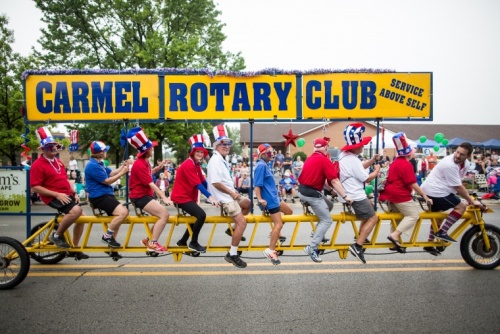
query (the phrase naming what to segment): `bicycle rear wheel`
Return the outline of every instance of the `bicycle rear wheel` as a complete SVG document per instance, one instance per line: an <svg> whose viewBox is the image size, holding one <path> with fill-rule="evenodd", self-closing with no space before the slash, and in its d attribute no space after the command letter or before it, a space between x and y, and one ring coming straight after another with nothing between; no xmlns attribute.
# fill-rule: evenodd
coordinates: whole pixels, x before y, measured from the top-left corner
<svg viewBox="0 0 500 334"><path fill-rule="evenodd" d="M10 289L16 286L22 282L28 274L30 266L30 261L28 253L22 244L18 241L12 238L6 237L0 237L0 290Z"/></svg>
<svg viewBox="0 0 500 334"><path fill-rule="evenodd" d="M50 252L44 251L46 252L35 252L29 253L31 257L36 261L42 264L55 264L63 260L66 256L66 251L48 251ZM27 246L29 247L38 244L44 240L49 230L43 231L31 242ZM31 230L31 235L35 234L39 230L43 228L48 222L44 222L34 226ZM55 228L57 230L57 224Z"/></svg>

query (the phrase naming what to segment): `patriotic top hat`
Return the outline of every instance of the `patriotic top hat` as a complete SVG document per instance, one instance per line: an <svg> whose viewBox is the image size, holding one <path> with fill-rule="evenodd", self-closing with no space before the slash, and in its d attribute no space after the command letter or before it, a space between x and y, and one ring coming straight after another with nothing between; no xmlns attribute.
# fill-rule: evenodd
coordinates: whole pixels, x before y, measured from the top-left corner
<svg viewBox="0 0 500 334"><path fill-rule="evenodd" d="M362 134L366 130L362 123L351 123L345 128L344 133L344 138L347 144L340 150L345 151L352 150L364 146L370 142L372 138L368 136L363 139Z"/></svg>
<svg viewBox="0 0 500 334"><path fill-rule="evenodd" d="M222 142L232 145L233 141L228 136L228 132L226 126L223 124L219 124L213 128L213 132L215 141L214 140L213 146L214 148Z"/></svg>
<svg viewBox="0 0 500 334"><path fill-rule="evenodd" d="M135 148L139 151L138 152L137 156L141 156L145 153L152 147L157 146L157 142L153 142L148 139L144 132L142 128L138 127L133 127L135 128L130 129L127 135L128 142Z"/></svg>
<svg viewBox="0 0 500 334"><path fill-rule="evenodd" d="M409 155L415 153L415 148L412 148L408 142L406 136L404 132L399 132L394 135L392 139L394 143L395 147L397 151L397 155L400 157Z"/></svg>
<svg viewBox="0 0 500 334"><path fill-rule="evenodd" d="M192 157L194 156L194 152L198 150L202 150L205 158L208 154L208 152L204 146L204 139L203 135L199 134L196 134L189 138L189 142L191 146L190 153L188 154Z"/></svg>
<svg viewBox="0 0 500 334"><path fill-rule="evenodd" d="M110 147L106 145L101 141L93 141L90 146L90 149L92 154L96 154L102 152L106 152L108 151Z"/></svg>
<svg viewBox="0 0 500 334"><path fill-rule="evenodd" d="M40 147L38 148L44 148L48 145L51 144L55 144L55 148L56 150L60 150L62 149L62 145L56 142L49 130L48 127L39 127L36 131L36 136L40 143Z"/></svg>

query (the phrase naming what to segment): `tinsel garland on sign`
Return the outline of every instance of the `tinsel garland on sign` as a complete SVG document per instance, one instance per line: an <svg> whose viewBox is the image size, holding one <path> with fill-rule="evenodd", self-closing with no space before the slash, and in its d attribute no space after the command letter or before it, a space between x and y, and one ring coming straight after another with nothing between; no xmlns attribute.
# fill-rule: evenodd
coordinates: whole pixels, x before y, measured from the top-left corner
<svg viewBox="0 0 500 334"><path fill-rule="evenodd" d="M184 75L206 75L210 77L220 76L233 77L252 77L264 75L311 75L315 74L352 73L395 73L395 70L383 69L369 69L365 68L359 69L316 69L301 71L303 70L285 70L274 68L268 68L258 71L234 71L224 70L196 69L188 68L184 69L174 68L159 68L155 69L125 69L121 70L109 69L70 69L28 70L22 73L22 78L25 79L30 75L55 75L96 74L161 74Z"/></svg>

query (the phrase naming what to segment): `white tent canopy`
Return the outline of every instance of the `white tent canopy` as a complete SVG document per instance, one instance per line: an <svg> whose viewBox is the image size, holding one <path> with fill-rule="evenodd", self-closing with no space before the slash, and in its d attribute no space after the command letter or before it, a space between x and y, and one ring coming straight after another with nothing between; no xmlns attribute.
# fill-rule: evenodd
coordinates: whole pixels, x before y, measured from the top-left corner
<svg viewBox="0 0 500 334"><path fill-rule="evenodd" d="M385 147L385 148L389 148L394 149L395 147L392 138L395 134L395 133L387 129L385 129L384 139ZM378 147L380 153L382 149L382 134L380 130L379 135L379 143ZM376 148L377 138L378 137L374 136L371 141L372 147L374 151ZM408 138L407 137L407 141L412 147L416 147L416 142Z"/></svg>

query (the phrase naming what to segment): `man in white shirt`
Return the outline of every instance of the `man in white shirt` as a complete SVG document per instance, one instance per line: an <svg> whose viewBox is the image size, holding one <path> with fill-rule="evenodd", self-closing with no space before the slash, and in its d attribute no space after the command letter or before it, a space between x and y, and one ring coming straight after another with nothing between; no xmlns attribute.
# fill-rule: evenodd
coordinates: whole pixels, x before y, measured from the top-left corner
<svg viewBox="0 0 500 334"><path fill-rule="evenodd" d="M215 140L213 144L214 152L208 163L207 170L207 176L208 190L221 204L227 215L232 217L235 223L230 250L225 256L225 260L230 263L239 268L245 268L247 265L239 256L237 252L238 246L241 240L247 224L244 216L250 212L250 200L242 195L235 189L233 180L230 174L230 165L226 160L233 142L227 135L227 130L225 125L217 125L213 130Z"/></svg>
<svg viewBox="0 0 500 334"><path fill-rule="evenodd" d="M459 145L454 153L443 158L439 164L438 163L422 185L421 188L433 202L431 209L432 212L446 211L453 208L445 222L435 234L431 225L428 241L433 241L435 237L445 241L457 242L446 233L457 220L461 218L468 206L456 195L457 193L470 204L477 206L481 206L480 202L471 198L467 190L462 184L462 179L466 174L469 168L470 161L466 159L471 157L473 150L472 144L465 142ZM434 247L424 247L425 250L431 253L438 253ZM442 221L438 221L439 226Z"/></svg>

